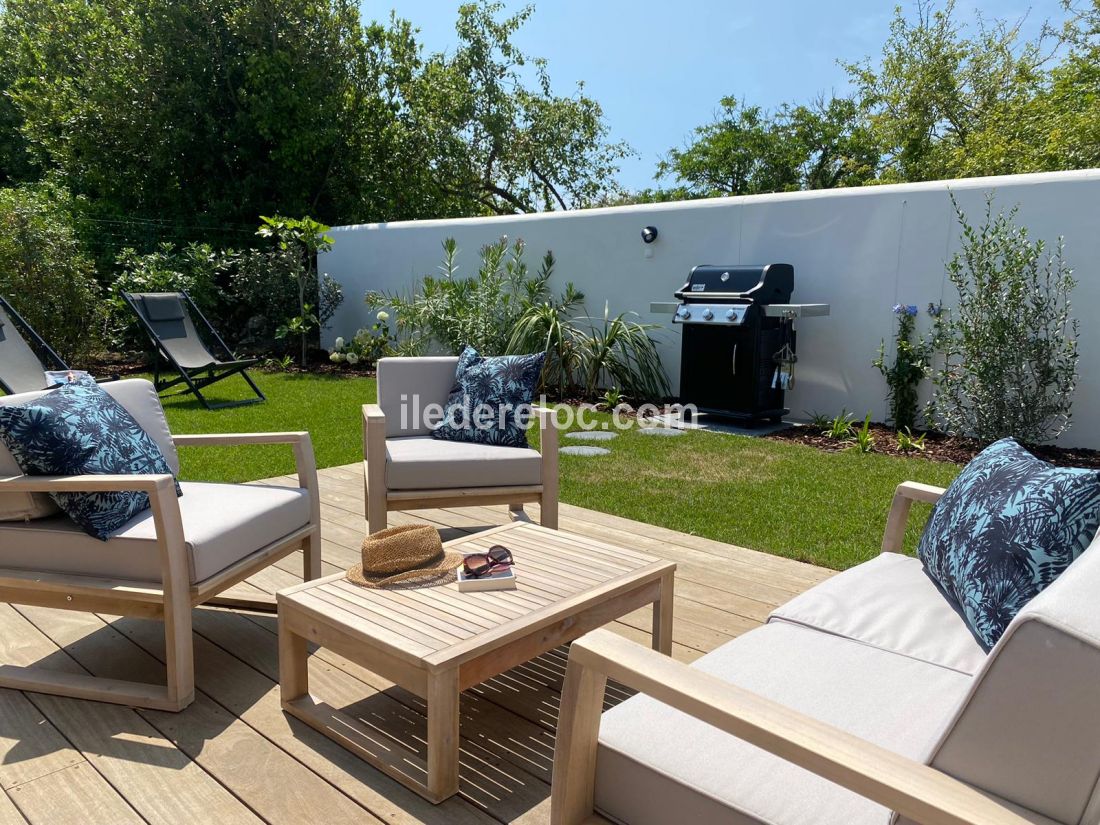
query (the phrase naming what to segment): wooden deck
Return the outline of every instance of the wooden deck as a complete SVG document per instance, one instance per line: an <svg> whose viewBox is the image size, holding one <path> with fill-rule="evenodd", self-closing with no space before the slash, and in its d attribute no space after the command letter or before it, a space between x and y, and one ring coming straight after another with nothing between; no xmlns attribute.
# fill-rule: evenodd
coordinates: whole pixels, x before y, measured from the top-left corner
<svg viewBox="0 0 1100 825"><path fill-rule="evenodd" d="M279 705L275 617L209 609L195 610L196 702L180 714L141 710L0 689L0 823L219 823L387 822L392 823L546 823L558 695L566 651L556 651L470 690L462 696L461 794L435 807L319 734L285 715ZM687 662L760 623L773 607L831 574L820 568L563 504L560 529L604 539L677 562L673 656ZM156 622L0 604L0 662L20 665L41 662L57 669L154 681L163 679L163 636ZM311 677L319 691L380 732L423 753L424 707L420 699L324 650L312 658ZM326 469L321 474L325 574L355 563L364 529L362 480L358 465ZM507 511L503 507L430 510L391 514L391 524L425 521L439 525L445 540L505 522ZM247 589L270 592L300 580L301 560L291 556L248 582ZM644 609L611 626L625 636L649 644L650 612ZM607 702L622 701L624 692L612 687Z"/></svg>

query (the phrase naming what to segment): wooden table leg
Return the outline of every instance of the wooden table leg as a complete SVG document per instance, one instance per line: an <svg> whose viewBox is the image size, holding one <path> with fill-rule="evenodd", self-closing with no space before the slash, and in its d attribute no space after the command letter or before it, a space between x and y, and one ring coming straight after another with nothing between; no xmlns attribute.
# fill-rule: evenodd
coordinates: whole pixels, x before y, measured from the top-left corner
<svg viewBox="0 0 1100 825"><path fill-rule="evenodd" d="M459 772L459 673L457 667L441 672L429 674L427 690L427 787L430 800L436 804L458 792Z"/></svg>
<svg viewBox="0 0 1100 825"><path fill-rule="evenodd" d="M284 618L286 611L280 611L278 617L279 680L281 701L284 706L291 701L308 694L308 653L306 639L292 632L286 625Z"/></svg>
<svg viewBox="0 0 1100 825"><path fill-rule="evenodd" d="M665 655L671 656L673 639L674 578L674 571L670 571L661 578L660 595L653 605L652 638L653 649Z"/></svg>

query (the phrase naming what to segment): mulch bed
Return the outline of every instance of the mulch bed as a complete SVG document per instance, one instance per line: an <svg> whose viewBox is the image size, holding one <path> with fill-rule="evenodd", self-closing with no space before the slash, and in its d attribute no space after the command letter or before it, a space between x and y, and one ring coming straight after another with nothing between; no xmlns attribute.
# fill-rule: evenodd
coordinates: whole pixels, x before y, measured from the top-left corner
<svg viewBox="0 0 1100 825"><path fill-rule="evenodd" d="M923 451L902 452L899 448L895 430L885 424L873 423L869 427L874 439L874 452L887 455L900 456L960 464L968 463L984 446L975 439L948 436L931 432L926 434ZM838 452L855 448L853 440L838 440L821 433L820 429L808 425L792 427L763 436L772 440L794 442L814 447L826 452ZM1065 448L1046 445L1028 445L1028 449L1037 456L1056 465L1100 469L1100 451L1081 448Z"/></svg>

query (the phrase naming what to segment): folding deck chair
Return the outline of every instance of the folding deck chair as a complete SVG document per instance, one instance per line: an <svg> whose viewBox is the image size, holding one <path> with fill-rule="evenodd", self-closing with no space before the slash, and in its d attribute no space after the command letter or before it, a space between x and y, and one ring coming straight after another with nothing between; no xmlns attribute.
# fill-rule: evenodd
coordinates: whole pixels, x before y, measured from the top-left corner
<svg viewBox="0 0 1100 825"><path fill-rule="evenodd" d="M187 386L180 394L193 393L207 410L256 403L267 399L245 370L257 363L258 359L238 359L186 293L123 293L123 297L135 313L154 345L157 357L154 367L154 384L159 394L182 383ZM240 374L256 394L256 398L212 404L202 395L201 389L235 374ZM208 340L216 344L229 360L221 361L208 349L195 324L195 318L205 329ZM168 380L161 380L159 358L164 358L179 376Z"/></svg>
<svg viewBox="0 0 1100 825"><path fill-rule="evenodd" d="M0 295L0 388L8 395L45 389L47 383L45 372L51 370L68 370L69 368L61 358L14 308L4 297Z"/></svg>

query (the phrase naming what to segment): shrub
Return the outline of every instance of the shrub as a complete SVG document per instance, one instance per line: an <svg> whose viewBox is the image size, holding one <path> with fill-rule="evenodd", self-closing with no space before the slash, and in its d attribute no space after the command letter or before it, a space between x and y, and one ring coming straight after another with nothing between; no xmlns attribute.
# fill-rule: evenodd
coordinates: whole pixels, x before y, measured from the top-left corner
<svg viewBox="0 0 1100 825"><path fill-rule="evenodd" d="M658 326L628 320L625 312L613 318L609 314L609 306L605 304L602 324L597 321L587 333L578 331L574 334L578 371L586 397L593 398L609 379L631 397L646 400L659 400L668 394L668 382L653 340L648 333Z"/></svg>
<svg viewBox="0 0 1100 825"><path fill-rule="evenodd" d="M918 390L921 381L928 375L931 346L926 340L913 341L917 311L917 306L897 304L892 310L897 317L897 327L895 335L895 356L892 364L887 365L885 360L886 350L885 340L881 342L878 355L873 364L882 374L888 385L887 397L890 408L890 419L898 430L915 427L918 405Z"/></svg>
<svg viewBox="0 0 1100 825"><path fill-rule="evenodd" d="M579 369L578 334L571 313L583 304L584 296L570 282L561 296L529 302L513 328L506 351L515 354L546 352L539 391L556 394L557 398L564 398L573 386ZM553 264L548 252L548 260Z"/></svg>
<svg viewBox="0 0 1100 825"><path fill-rule="evenodd" d="M352 366L362 365L364 368L372 366L381 358L391 354L394 350L393 341L388 324L389 314L380 310L376 316L376 322L369 328L361 328L349 341L341 337L336 338L333 348L330 353L330 361L337 363L346 363Z"/></svg>
<svg viewBox="0 0 1100 825"><path fill-rule="evenodd" d="M0 292L9 297L16 309L65 360L77 360L97 347L102 312L92 261L80 248L73 225L72 203L64 190L47 185L0 189Z"/></svg>
<svg viewBox="0 0 1100 825"><path fill-rule="evenodd" d="M993 200L988 197L983 223L975 228L952 199L962 231L962 245L947 266L947 276L958 292L958 307L937 317L933 341L944 359L934 378L935 393L930 415L946 432L973 435L985 443L1009 436L1034 444L1056 438L1071 425L1071 395L1076 385L1078 357L1078 324L1070 315L1070 294L1076 283L1063 258L1062 238L1050 254L1042 240L1031 241L1025 228L1014 225L1018 207L993 215Z"/></svg>
<svg viewBox="0 0 1100 825"><path fill-rule="evenodd" d="M453 238L443 241L444 256L439 277L425 276L410 297L372 292L365 297L369 308L393 307L398 333L398 350L408 354L421 354L434 344L455 355L470 344L486 355L547 352L539 391L556 392L560 398L577 386L591 399L610 382L638 400L658 399L668 393L668 383L649 332L656 326L630 321L625 313L612 318L606 306L602 320L573 317L573 312L581 309L584 297L571 283L557 297L550 292L548 284L556 262L551 252L546 253L536 274L530 275L525 261L523 240L511 244L504 238L481 249L481 263L476 277L458 278L458 248ZM587 330L579 322L590 320Z"/></svg>
<svg viewBox="0 0 1100 825"><path fill-rule="evenodd" d="M297 314L286 316L274 332L277 340L292 335L300 339L300 363L304 369L307 365L307 348L311 336L323 328L328 319L322 318L321 301L327 288L331 311L335 311L336 306L330 304L333 299L337 306L342 299L339 287L325 276L326 283L323 288L317 272L317 253L331 248L333 240L327 233L331 228L306 216L299 219L277 216L271 217L261 216L261 224L256 234L274 240L276 250L287 254L279 258L294 264L287 273L293 280Z"/></svg>
<svg viewBox="0 0 1100 825"><path fill-rule="evenodd" d="M241 346L257 352L281 350L287 346L287 341L277 338L277 331L299 312L299 275L302 263L300 251L292 247L285 249L274 245L265 249L249 249L232 253L227 290L233 304L231 325ZM339 286L327 273L305 281L305 302L317 318L318 326L309 332L312 340L320 329L325 329L344 297Z"/></svg>
<svg viewBox="0 0 1100 825"><path fill-rule="evenodd" d="M162 243L151 253L139 254L132 248L124 248L118 256L117 265L121 270L110 290L110 327L112 343L121 350L148 349L147 340L135 321L135 317L122 296L122 292L187 292L198 308L219 331L225 328L225 295L219 284L223 281L228 262L224 254L205 244L192 243L179 250L171 243Z"/></svg>
<svg viewBox="0 0 1100 825"><path fill-rule="evenodd" d="M451 354L459 354L466 345L474 346L482 355L500 355L506 353L512 331L527 307L548 297L547 284L553 269L553 256L548 252L538 273L531 277L524 259L524 244L520 239L509 245L507 237L481 248L479 269L476 277L459 278L458 247L453 237L442 242L444 255L439 277L426 275L410 297L372 292L366 296L367 305L374 310L387 305L393 309L401 350L411 354L422 354L435 344Z"/></svg>

